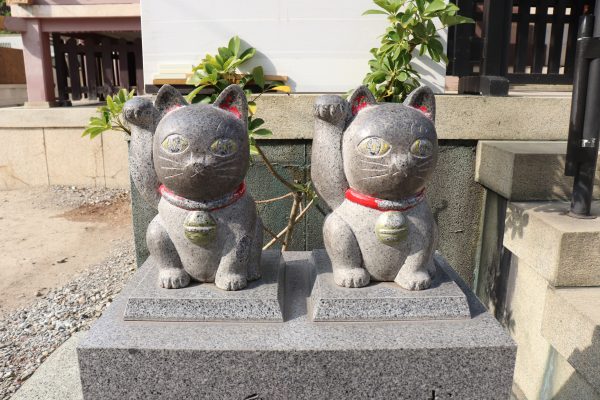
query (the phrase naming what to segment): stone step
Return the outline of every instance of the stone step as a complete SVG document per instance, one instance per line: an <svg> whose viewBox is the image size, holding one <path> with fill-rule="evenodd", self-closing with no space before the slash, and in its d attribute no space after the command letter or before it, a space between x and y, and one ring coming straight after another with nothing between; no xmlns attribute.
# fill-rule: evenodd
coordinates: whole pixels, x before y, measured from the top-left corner
<svg viewBox="0 0 600 400"><path fill-rule="evenodd" d="M577 286L600 286L600 218L584 220L570 217L566 214L569 208L569 204L565 202L514 202L508 204L504 233L504 246L514 254L531 266L554 287ZM592 212L596 215L600 215L600 202L594 202L592 206Z"/></svg>
<svg viewBox="0 0 600 400"><path fill-rule="evenodd" d="M542 325L542 333L548 342L600 393L600 287L574 288L550 289L547 294Z"/></svg>
<svg viewBox="0 0 600 400"><path fill-rule="evenodd" d="M574 178L564 176L567 141L479 141L477 148L475 180L488 189L498 193L509 200L514 201L559 200L570 200ZM596 172L595 198L600 200L600 162Z"/></svg>

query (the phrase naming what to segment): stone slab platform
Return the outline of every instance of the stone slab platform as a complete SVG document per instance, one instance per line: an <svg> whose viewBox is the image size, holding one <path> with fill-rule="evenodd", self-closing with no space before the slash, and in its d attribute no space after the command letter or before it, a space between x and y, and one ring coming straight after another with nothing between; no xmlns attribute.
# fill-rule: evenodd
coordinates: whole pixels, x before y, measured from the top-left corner
<svg viewBox="0 0 600 400"><path fill-rule="evenodd" d="M470 311L466 296L456 283L450 278L440 266L445 261L438 255L434 256L437 269L430 288L423 291L410 291L402 288L392 282L373 282L364 288L346 288L338 286L334 283L331 262L325 250L321 249L312 251L311 263L315 266L315 273L309 305L309 314L313 321L381 321L447 319L462 319L470 317Z"/></svg>
<svg viewBox="0 0 600 400"><path fill-rule="evenodd" d="M491 141L483 140L478 142L475 175L475 180L491 190L512 201L566 200L570 200L573 184L573 178L564 176L567 145L567 141L527 141L520 139L516 141ZM596 181L594 188L595 198L599 196L600 180ZM597 168L596 176L600 176L600 162Z"/></svg>
<svg viewBox="0 0 600 400"><path fill-rule="evenodd" d="M600 227L600 218L592 219L580 219L569 217L567 213L570 207L568 202L510 202L508 206L506 215L503 244L508 250L531 266L553 286L558 287L585 286L600 286ZM600 201L593 201L592 206L592 215L600 216Z"/></svg>
<svg viewBox="0 0 600 400"><path fill-rule="evenodd" d="M225 291L218 288L213 283L192 283L188 287L179 289L165 289L157 286L158 270L150 258L144 264L141 269L142 275L138 285L134 288L129 296L124 316L126 320L179 321L222 321L263 322L283 322L282 306L283 298L279 283L283 281L284 265L279 251L265 251L262 256L261 265L262 278L256 281L250 282L245 290L235 291Z"/></svg>
<svg viewBox="0 0 600 400"><path fill-rule="evenodd" d="M307 299L309 295L312 270L309 252L286 252L284 323L179 322L123 321L126 300L141 278L139 273L92 328L89 334L79 345L78 354L82 384L85 399L222 399L428 399L507 399L510 391L515 357L515 344L497 322L450 269L444 270L466 292L472 318L460 320L365 322L326 322L314 323L307 317Z"/></svg>

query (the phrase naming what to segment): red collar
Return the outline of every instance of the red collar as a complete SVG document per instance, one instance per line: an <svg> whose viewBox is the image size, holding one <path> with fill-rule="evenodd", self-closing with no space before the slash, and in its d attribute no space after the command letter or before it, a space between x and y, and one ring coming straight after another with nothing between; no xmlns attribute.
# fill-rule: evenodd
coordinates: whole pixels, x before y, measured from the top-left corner
<svg viewBox="0 0 600 400"><path fill-rule="evenodd" d="M418 205L425 197L425 188L415 195L401 200L389 200L376 198L362 193L350 188L345 193L345 197L350 201L363 206L381 211L406 211Z"/></svg>
<svg viewBox="0 0 600 400"><path fill-rule="evenodd" d="M219 199L207 201L198 201L187 199L176 194L162 184L159 186L159 191L165 200L179 208L191 211L212 211L224 208L232 204L241 198L246 193L246 183L243 181L235 192L229 194Z"/></svg>

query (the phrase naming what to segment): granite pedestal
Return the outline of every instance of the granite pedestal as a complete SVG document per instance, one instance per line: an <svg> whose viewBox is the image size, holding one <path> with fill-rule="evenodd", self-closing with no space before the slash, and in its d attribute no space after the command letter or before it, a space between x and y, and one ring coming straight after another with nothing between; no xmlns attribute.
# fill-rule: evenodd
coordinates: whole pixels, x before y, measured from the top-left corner
<svg viewBox="0 0 600 400"><path fill-rule="evenodd" d="M429 289L420 291L410 291L402 288L394 282L371 282L368 286L360 288L349 288L341 287L335 284L330 260L325 250L320 249L312 252L311 262L314 266L313 273L313 282L309 306L309 314L314 321L381 321L404 320L459 319L471 318L467 297L459 287L446 273L440 266L444 261L438 254L434 257L436 271Z"/></svg>
<svg viewBox="0 0 600 400"><path fill-rule="evenodd" d="M459 399L463 400L508 399L512 381L516 346L507 334L447 265L439 265L465 292L470 312L470 318L447 320L359 322L313 322L307 312L313 266L310 252L288 252L284 254L285 263L284 322L252 323L226 322L173 322L125 321L123 317L128 300L147 272L141 270L93 327L86 338L79 344L78 353L83 391L85 399L323 399Z"/></svg>
<svg viewBox="0 0 600 400"><path fill-rule="evenodd" d="M254 322L272 322L283 321L282 306L283 299L282 292L283 286L278 283L283 281L282 276L284 272L283 259L278 251L270 251L263 254L261 262L262 279L250 282L245 289L237 291L225 291L218 288L212 283L193 283L184 288L176 289L167 289L157 286L159 268L153 264L153 258L149 258L142 267L144 275L127 300L127 304L124 315L126 320L181 321L231 321Z"/></svg>

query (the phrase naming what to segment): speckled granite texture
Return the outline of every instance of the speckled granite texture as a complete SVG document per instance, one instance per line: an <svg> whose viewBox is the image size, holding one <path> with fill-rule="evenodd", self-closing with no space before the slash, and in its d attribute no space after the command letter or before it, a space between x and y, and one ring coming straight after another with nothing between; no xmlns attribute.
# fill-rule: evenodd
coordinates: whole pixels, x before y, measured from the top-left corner
<svg viewBox="0 0 600 400"><path fill-rule="evenodd" d="M285 252L286 265L284 323L165 322L122 321L127 298L142 277L137 276L92 328L87 337L79 344L78 353L84 396L86 400L135 399L308 399L312 400L349 399L428 399L495 400L508 399L513 375L515 344L497 322L471 293L467 293L472 318L461 320L370 322L330 322L312 323L307 316L307 300L310 284L310 252ZM452 279L458 279L454 271L446 271Z"/></svg>
<svg viewBox="0 0 600 400"><path fill-rule="evenodd" d="M250 282L243 291L225 291L216 287L213 283L202 283L194 282L188 287L172 290L161 288L156 285L158 269L153 263L150 257L141 269L143 277L128 299L125 314L125 320L180 321L230 321L253 322L283 322L282 310L283 294L279 287L279 282L283 281L284 264L279 251L274 250L263 253L261 264L262 279Z"/></svg>
<svg viewBox="0 0 600 400"><path fill-rule="evenodd" d="M447 265L440 255L435 254L436 271L430 288L422 291L410 291L390 282L371 282L368 286L360 288L346 288L336 285L333 280L331 263L325 251L321 249L312 251L311 263L315 266L312 289L309 306L309 314L313 321L382 321L405 320L458 319L470 318L470 311L466 296L454 281L446 274L442 265Z"/></svg>

